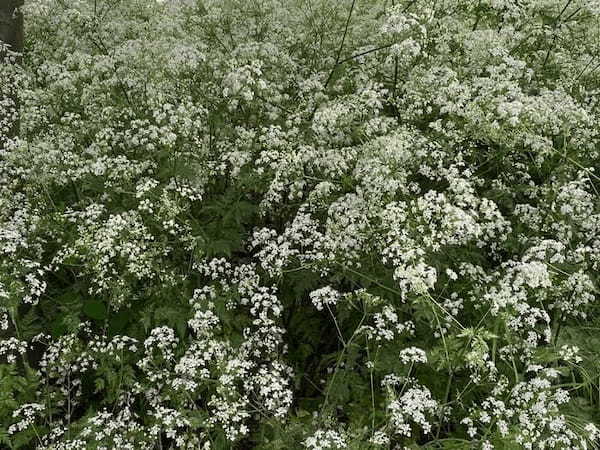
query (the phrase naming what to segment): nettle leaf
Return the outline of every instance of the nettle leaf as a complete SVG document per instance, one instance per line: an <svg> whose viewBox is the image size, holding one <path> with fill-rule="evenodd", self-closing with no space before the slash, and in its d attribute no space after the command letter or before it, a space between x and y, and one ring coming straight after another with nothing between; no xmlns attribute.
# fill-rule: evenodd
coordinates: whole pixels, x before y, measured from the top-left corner
<svg viewBox="0 0 600 450"><path fill-rule="evenodd" d="M109 322L108 334L110 335L121 334L126 328L127 324L131 321L132 317L132 312L125 310L121 310L117 312L110 315Z"/></svg>
<svg viewBox="0 0 600 450"><path fill-rule="evenodd" d="M239 201L233 202L225 213L223 217L224 222L229 223L234 223L238 225L249 222L257 211L256 205L247 201Z"/></svg>
<svg viewBox="0 0 600 450"><path fill-rule="evenodd" d="M68 333L69 329L62 319L58 319L60 320L53 321L50 325L51 334L53 338L56 338L64 335Z"/></svg>
<svg viewBox="0 0 600 450"><path fill-rule="evenodd" d="M82 312L88 317L92 319L97 321L101 321L107 318L108 312L106 306L103 301L92 299L85 301L82 308Z"/></svg>
<svg viewBox="0 0 600 450"><path fill-rule="evenodd" d="M285 290L281 295L288 295L293 298L303 298L308 293L317 287L321 278L319 274L312 271L302 270L301 271L291 272L285 276L286 283Z"/></svg>
<svg viewBox="0 0 600 450"><path fill-rule="evenodd" d="M186 335L188 324L187 326L188 310L186 305L178 305L174 303L172 306L167 306L156 308L154 311L154 320L156 324L164 324L174 329L180 337L184 337Z"/></svg>
<svg viewBox="0 0 600 450"><path fill-rule="evenodd" d="M238 235L232 239L223 239L211 240L205 244L205 249L206 255L210 258L224 256L230 257L233 251L238 248L241 241Z"/></svg>

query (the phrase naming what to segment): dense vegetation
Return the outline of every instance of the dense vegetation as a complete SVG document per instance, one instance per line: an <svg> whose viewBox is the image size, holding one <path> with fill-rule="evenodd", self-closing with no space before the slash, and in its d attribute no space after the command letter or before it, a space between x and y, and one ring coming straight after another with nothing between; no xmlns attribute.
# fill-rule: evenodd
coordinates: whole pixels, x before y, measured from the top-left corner
<svg viewBox="0 0 600 450"><path fill-rule="evenodd" d="M600 6L596 0L28 0L24 8L26 41L20 65L11 54L0 68L0 441L3 448L89 449L400 449L409 448L586 449L600 446L600 314L598 295L600 260Z"/></svg>

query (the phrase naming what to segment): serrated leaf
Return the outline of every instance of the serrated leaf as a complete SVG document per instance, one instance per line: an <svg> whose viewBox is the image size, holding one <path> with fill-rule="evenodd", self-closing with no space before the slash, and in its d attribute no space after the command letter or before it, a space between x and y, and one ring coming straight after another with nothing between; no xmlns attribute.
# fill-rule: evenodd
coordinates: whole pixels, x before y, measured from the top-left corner
<svg viewBox="0 0 600 450"><path fill-rule="evenodd" d="M84 303L82 310L85 315L91 319L99 321L104 320L107 316L107 309L104 303L98 300L89 300Z"/></svg>

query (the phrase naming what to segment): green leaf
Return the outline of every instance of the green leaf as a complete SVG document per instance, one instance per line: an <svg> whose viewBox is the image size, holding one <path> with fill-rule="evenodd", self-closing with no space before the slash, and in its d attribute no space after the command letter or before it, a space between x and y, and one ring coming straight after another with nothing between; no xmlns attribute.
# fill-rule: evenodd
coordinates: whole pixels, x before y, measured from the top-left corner
<svg viewBox="0 0 600 450"><path fill-rule="evenodd" d="M89 300L84 303L83 309L83 313L91 319L99 321L104 320L107 316L107 309L105 305L102 301L96 300Z"/></svg>
<svg viewBox="0 0 600 450"><path fill-rule="evenodd" d="M131 316L131 312L126 310L122 310L111 316L109 323L109 327L108 331L109 335L121 334L125 329L126 326L129 322Z"/></svg>

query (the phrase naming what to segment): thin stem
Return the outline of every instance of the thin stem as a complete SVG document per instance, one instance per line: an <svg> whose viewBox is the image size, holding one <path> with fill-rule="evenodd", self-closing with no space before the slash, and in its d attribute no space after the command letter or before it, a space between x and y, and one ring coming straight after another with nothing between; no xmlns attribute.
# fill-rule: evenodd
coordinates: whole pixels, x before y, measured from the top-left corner
<svg viewBox="0 0 600 450"><path fill-rule="evenodd" d="M340 264L344 269L348 271L364 278L369 281L386 290L400 296L403 294L396 289L389 287L370 277L341 264ZM452 320L461 330L465 330L465 327L451 314L428 293L423 294L430 300Z"/></svg>
<svg viewBox="0 0 600 450"><path fill-rule="evenodd" d="M346 343L343 337L342 333L335 316L329 305L326 302L326 306L331 316L333 321L339 337L344 347L346 346Z"/></svg>
<svg viewBox="0 0 600 450"><path fill-rule="evenodd" d="M371 402L372 410L371 418L372 434L373 436L375 432L375 406L374 391L373 368L374 364L372 360L371 362L369 347L368 336L365 335L365 339L367 356L370 366L369 368L370 376Z"/></svg>
<svg viewBox="0 0 600 450"><path fill-rule="evenodd" d="M345 41L349 27L350 22L354 9L357 0L353 0L351 6L346 22L344 31L343 35L337 54L335 63L324 85L324 89L326 89L333 76L334 73L339 64L341 55L345 42Z"/></svg>
<svg viewBox="0 0 600 450"><path fill-rule="evenodd" d="M450 391L451 384L453 380L453 372L451 371L446 385L444 397L444 405L448 404L449 399ZM441 431L442 425L443 411L444 410L440 409L440 413L438 418L439 422L436 434L436 440L440 438L439 437Z"/></svg>
<svg viewBox="0 0 600 450"><path fill-rule="evenodd" d="M366 311L365 311L358 325L354 331L352 335L346 344L341 351L336 362L331 380L328 385L327 388L321 409L321 416L327 404L329 396L339 369L342 359L345 355L348 348L356 336L358 331L361 329L363 323L367 316Z"/></svg>
<svg viewBox="0 0 600 450"><path fill-rule="evenodd" d="M389 48L395 44L391 43L379 47L364 51L351 56L344 59L338 62L338 65L340 65L350 61L356 58L381 50Z"/></svg>

